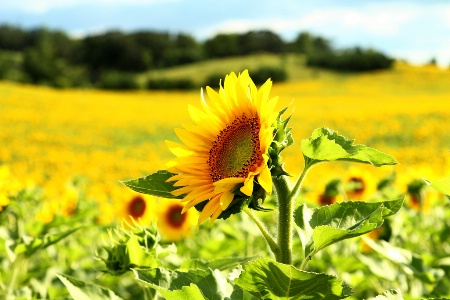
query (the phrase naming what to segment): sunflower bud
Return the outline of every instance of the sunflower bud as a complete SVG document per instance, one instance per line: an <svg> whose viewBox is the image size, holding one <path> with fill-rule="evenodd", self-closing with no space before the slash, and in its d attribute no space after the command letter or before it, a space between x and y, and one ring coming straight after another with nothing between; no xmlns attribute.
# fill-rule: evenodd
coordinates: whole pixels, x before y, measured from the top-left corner
<svg viewBox="0 0 450 300"><path fill-rule="evenodd" d="M284 149L293 144L294 141L291 132L292 128L288 127L287 126L291 116L287 117L286 119L282 120L282 115L287 109L287 107L280 111L278 117L276 121L276 126L274 134L274 138L270 146L269 153L270 158L269 162L269 166L271 166L271 172L272 176L290 175L284 170L284 163L282 163L280 154Z"/></svg>
<svg viewBox="0 0 450 300"><path fill-rule="evenodd" d="M134 222L134 227L126 223L127 229L123 224L115 229L108 232L110 241L109 245L105 243L103 247L107 254L106 258L100 257L98 254L97 257L105 263L107 269L105 272L115 275L120 275L125 273L135 267L157 267L156 251L156 247L160 238L158 233L154 227L150 228L143 227Z"/></svg>

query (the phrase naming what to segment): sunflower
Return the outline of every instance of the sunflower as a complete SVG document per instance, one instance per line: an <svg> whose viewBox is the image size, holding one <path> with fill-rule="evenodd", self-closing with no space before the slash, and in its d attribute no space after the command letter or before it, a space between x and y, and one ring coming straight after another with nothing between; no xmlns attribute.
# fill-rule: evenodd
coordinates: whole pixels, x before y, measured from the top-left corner
<svg viewBox="0 0 450 300"><path fill-rule="evenodd" d="M156 207L156 220L158 229L163 239L169 241L174 241L179 240L184 237L188 236L192 233L192 229L195 225L198 217L198 213L194 209L190 209L182 213L184 207L180 201L176 199L160 199Z"/></svg>
<svg viewBox="0 0 450 300"><path fill-rule="evenodd" d="M377 181L373 175L368 171L361 168L360 169L350 168L350 169L344 184L346 193L349 200L367 200L374 196L376 192Z"/></svg>
<svg viewBox="0 0 450 300"><path fill-rule="evenodd" d="M210 101L208 102L202 97L202 109L190 106L189 112L194 124L174 130L183 144L167 141L167 145L176 158L168 164L168 171L175 174L169 181L175 181L174 186L179 187L171 193L176 196L183 196L184 207L182 213L202 202L207 201L202 210L198 220L199 224L209 218L211 223L219 217L230 205L237 192L249 196L253 194L254 180L269 195L272 191L272 182L270 170L268 164L269 158L268 151L271 144L278 114L274 110L278 97L269 99L269 94L272 84L270 78L258 90L249 75L247 70L238 75L231 73L225 77L224 86L220 86L219 93L207 86L206 90Z"/></svg>
<svg viewBox="0 0 450 300"><path fill-rule="evenodd" d="M132 192L134 193L128 193L124 196L125 200L121 202L120 210L118 213L119 217L129 222L130 218L137 220L141 219L144 224L149 224L152 220L152 215L150 207L154 204L154 199L147 195L140 194Z"/></svg>

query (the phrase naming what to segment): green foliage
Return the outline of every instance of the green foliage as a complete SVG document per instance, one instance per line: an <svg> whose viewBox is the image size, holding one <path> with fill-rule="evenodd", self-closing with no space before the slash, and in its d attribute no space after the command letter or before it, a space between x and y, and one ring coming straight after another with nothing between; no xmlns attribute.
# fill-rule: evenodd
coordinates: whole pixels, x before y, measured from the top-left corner
<svg viewBox="0 0 450 300"><path fill-rule="evenodd" d="M232 287L220 273L211 269L191 269L186 272L174 271L162 268L156 268L149 270L133 269L137 279L144 285L155 289L163 295L167 300L188 299L224 299L230 295L232 291Z"/></svg>
<svg viewBox="0 0 450 300"><path fill-rule="evenodd" d="M365 239L365 242L374 250L378 253L398 266L407 274L412 275L417 278L426 283L435 283L439 281L443 278L445 274L444 270L437 268L431 268L426 266L422 258L418 255L408 250L393 246L387 242L383 241L374 241L370 239Z"/></svg>
<svg viewBox="0 0 450 300"><path fill-rule="evenodd" d="M249 70L251 71L252 79L253 80L255 84L260 85L266 82L269 77L274 83L280 83L286 81L288 77L287 73L285 69L281 67L269 66L262 66L255 70Z"/></svg>
<svg viewBox="0 0 450 300"><path fill-rule="evenodd" d="M235 283L244 290L248 291L258 299L343 299L351 295L351 289L335 277L330 275L308 272L300 270L292 266L278 263L266 258L262 258L256 260L245 266L244 270Z"/></svg>
<svg viewBox="0 0 450 300"><path fill-rule="evenodd" d="M307 65L317 67L348 72L360 72L384 69L388 69L392 67L394 60L379 52L372 49L362 49L358 47L338 51L337 50L331 51L327 51L309 52L307 56Z"/></svg>
<svg viewBox="0 0 450 300"><path fill-rule="evenodd" d="M44 249L54 244L67 237L82 228L80 227L75 228L55 233L47 234L38 237L22 236L17 240L10 240L6 242L8 254L11 260L15 260L17 256L22 254L27 257L31 257L39 250Z"/></svg>
<svg viewBox="0 0 450 300"><path fill-rule="evenodd" d="M66 287L70 294L73 299L82 300L89 300L94 299L103 300L120 300L123 299L115 294L115 293L108 289L91 283L87 283L70 276L61 274L56 275Z"/></svg>
<svg viewBox="0 0 450 300"><path fill-rule="evenodd" d="M155 78L153 79L149 79L147 83L147 88L153 90L188 90L192 89L196 87L192 80L190 79L183 78L177 79Z"/></svg>
<svg viewBox="0 0 450 300"><path fill-rule="evenodd" d="M371 299L372 300L403 300L403 298L400 290L393 289L391 290L385 291L383 294Z"/></svg>
<svg viewBox="0 0 450 300"><path fill-rule="evenodd" d="M392 165L397 164L397 161L391 156L374 149L361 144L357 145L353 145L353 141L328 128L320 128L315 130L309 139L305 139L301 141L301 144L303 155L314 162L331 161L347 161L371 164L375 166Z"/></svg>
<svg viewBox="0 0 450 300"><path fill-rule="evenodd" d="M164 170L160 170L150 175L133 180L123 181L120 182L133 190L140 193L152 195L164 198L175 198L182 199L184 196L174 196L171 192L178 188L174 186L174 182L168 182L166 181L175 175L171 173Z"/></svg>
<svg viewBox="0 0 450 300"><path fill-rule="evenodd" d="M140 87L135 74L123 72L111 71L106 72L102 72L96 84L99 88L111 90L132 90L139 89Z"/></svg>
<svg viewBox="0 0 450 300"><path fill-rule="evenodd" d="M430 185L431 187L440 192L448 196L450 196L450 177L445 177L447 178L442 178L432 182Z"/></svg>
<svg viewBox="0 0 450 300"><path fill-rule="evenodd" d="M285 149L293 144L294 140L291 132L292 128L286 126L288 125L290 118L290 116L283 120L282 121L282 116L287 109L287 108L280 111L276 122L277 122L273 140L270 146L269 151L270 160L268 164L271 168L271 172L272 176L289 175L284 169L284 164L281 158L281 152Z"/></svg>
<svg viewBox="0 0 450 300"><path fill-rule="evenodd" d="M294 213L294 219L297 226L301 229L300 234L305 259L305 263L321 250L326 247L337 242L362 235L380 227L386 218L398 212L403 203L403 197L396 200L370 203L358 201L335 203L331 205L313 209L309 209L304 205L299 206Z"/></svg>
<svg viewBox="0 0 450 300"><path fill-rule="evenodd" d="M159 236L155 228L145 228L135 223L133 228L128 224L129 229L124 228L124 225L117 228L114 232L110 231L111 245L104 245L103 248L107 253L107 258L99 257L105 264L107 272L113 275L120 275L126 273L136 266L143 267L156 267L158 264L157 257L160 253L162 249L157 249L159 238Z"/></svg>

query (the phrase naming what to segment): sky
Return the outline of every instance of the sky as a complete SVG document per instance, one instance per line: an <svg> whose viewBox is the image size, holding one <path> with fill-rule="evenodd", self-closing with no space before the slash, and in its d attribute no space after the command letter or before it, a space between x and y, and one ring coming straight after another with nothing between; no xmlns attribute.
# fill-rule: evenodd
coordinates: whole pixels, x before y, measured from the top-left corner
<svg viewBox="0 0 450 300"><path fill-rule="evenodd" d="M26 29L42 26L52 29L62 30L75 37L104 32L110 30L120 30L127 32L142 30L168 31L175 33L187 33L202 41L219 33L239 33L251 30L270 30L276 33L286 41L291 41L301 32L307 31L314 35L325 37L337 48L345 48L357 46L374 48L396 58L403 59L415 64L424 64L435 58L440 66L450 67L450 0L444 0L314 0L186 0L0 0L0 24L16 25Z"/></svg>

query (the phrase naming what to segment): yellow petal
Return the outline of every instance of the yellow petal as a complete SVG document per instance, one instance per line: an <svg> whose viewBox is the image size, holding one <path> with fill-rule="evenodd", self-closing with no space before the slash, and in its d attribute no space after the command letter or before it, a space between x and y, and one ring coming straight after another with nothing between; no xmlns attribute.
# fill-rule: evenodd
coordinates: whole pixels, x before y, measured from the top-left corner
<svg viewBox="0 0 450 300"><path fill-rule="evenodd" d="M268 194L271 194L272 192L273 184L271 174L269 168L266 166L257 177L258 182Z"/></svg>
<svg viewBox="0 0 450 300"><path fill-rule="evenodd" d="M253 192L253 182L254 176L249 176L245 181L243 186L240 189L241 192L248 196L251 196Z"/></svg>
<svg viewBox="0 0 450 300"><path fill-rule="evenodd" d="M207 219L216 211L217 207L221 208L220 207L220 202L219 204L221 193L210 200L205 206L200 214L199 218L198 223L201 223Z"/></svg>
<svg viewBox="0 0 450 300"><path fill-rule="evenodd" d="M234 197L234 194L230 192L227 192L223 193L220 199L220 205L222 210L226 210L232 201Z"/></svg>

